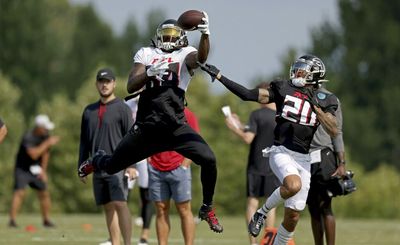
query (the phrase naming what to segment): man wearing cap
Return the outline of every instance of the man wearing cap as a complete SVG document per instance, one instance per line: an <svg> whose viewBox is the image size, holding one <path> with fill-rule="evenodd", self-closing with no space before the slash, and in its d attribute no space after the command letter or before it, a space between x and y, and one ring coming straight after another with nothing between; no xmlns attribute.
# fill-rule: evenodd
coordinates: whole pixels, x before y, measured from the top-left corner
<svg viewBox="0 0 400 245"><path fill-rule="evenodd" d="M16 158L16 163L14 175L15 178L14 189L11 206L10 213L9 227L17 227L16 221L16 217L23 200L25 193L25 189L27 185L36 190L37 190L40 204L44 227L48 228L56 226L49 220L49 213L51 205L50 196L47 187L48 178L47 175L47 168L50 155L50 149L53 145L57 144L59 140L59 136L50 136L49 131L53 130L55 125L50 120L47 115L42 114L35 117L35 125L33 129L28 131L23 137Z"/></svg>
<svg viewBox="0 0 400 245"><path fill-rule="evenodd" d="M109 154L113 153L116 147L123 137L128 131L133 123L132 113L130 108L120 99L115 96L114 89L116 86L116 80L112 70L105 68L98 71L95 84L100 97L98 101L88 105L83 112L81 126L80 145L78 165L87 158L99 150L103 150ZM93 179L93 188L95 200L97 205L102 205L104 209L110 240L102 244L120 244L120 235L121 233L125 244L131 244L131 234L132 230L131 221L131 217L127 203L128 192L127 179L136 177L136 171L132 168L129 168L110 175L103 171L99 170L94 172ZM81 177L81 181L86 183L86 177ZM124 178L126 173L130 177Z"/></svg>

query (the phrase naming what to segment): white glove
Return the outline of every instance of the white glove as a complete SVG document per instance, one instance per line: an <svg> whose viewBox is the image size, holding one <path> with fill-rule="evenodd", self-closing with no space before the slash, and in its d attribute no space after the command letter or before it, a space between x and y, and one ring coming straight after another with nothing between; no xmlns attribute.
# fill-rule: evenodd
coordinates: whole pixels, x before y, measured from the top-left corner
<svg viewBox="0 0 400 245"><path fill-rule="evenodd" d="M208 15L207 13L203 11L202 14L203 12L204 17L202 18L203 24L199 24L197 27L198 30L203 34L210 35L209 26L209 20Z"/></svg>
<svg viewBox="0 0 400 245"><path fill-rule="evenodd" d="M164 61L157 63L155 63L148 68L146 72L147 76L150 77L156 76L157 77L161 79L161 78L163 75L167 75L168 73L167 71L169 67L169 64L167 60L164 60Z"/></svg>

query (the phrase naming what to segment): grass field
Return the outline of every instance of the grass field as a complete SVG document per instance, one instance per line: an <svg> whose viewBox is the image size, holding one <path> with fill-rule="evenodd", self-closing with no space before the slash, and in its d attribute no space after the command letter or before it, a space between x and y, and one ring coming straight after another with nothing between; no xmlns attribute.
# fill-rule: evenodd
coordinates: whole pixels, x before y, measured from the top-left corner
<svg viewBox="0 0 400 245"><path fill-rule="evenodd" d="M7 216L3 214L0 217L1 222L0 227L0 244L14 244L18 245L33 244L97 244L107 238L107 233L102 215L89 215L85 214L77 215L64 215L54 216L53 219L57 225L57 229L44 229L41 225L41 220L39 216L35 215L20 215L17 220L20 227L16 229L11 229L7 227ZM361 220L337 219L337 245L352 245L356 244L371 245L391 245L400 244L400 220ZM210 231L204 221L197 226L195 244L214 245L248 245L247 232L242 217L229 217L225 216L220 219L224 226L224 234L217 234ZM309 218L305 216L300 222L296 231L295 240L297 245L302 245L313 244L311 231L309 223ZM178 216L171 216L172 230L170 236L170 244L183 244ZM132 244L136 244L138 239L139 227L134 227ZM153 222L153 228L151 235L150 244L157 244ZM27 232L29 226L34 229Z"/></svg>

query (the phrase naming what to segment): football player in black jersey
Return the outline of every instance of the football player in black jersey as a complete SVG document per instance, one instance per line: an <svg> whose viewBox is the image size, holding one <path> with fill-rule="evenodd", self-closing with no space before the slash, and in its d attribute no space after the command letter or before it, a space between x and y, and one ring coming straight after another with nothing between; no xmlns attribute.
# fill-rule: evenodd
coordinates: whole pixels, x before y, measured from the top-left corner
<svg viewBox="0 0 400 245"><path fill-rule="evenodd" d="M301 212L305 208L310 182L310 157L308 153L313 136L318 126L321 125L333 138L338 132L335 112L338 105L336 96L329 94L317 93L319 84L325 82L325 67L321 59L313 55L302 55L292 65L290 71L290 79L273 81L268 89L259 88L253 89L248 89L232 81L221 74L219 69L212 65L201 65L202 69L218 80L233 93L243 100L250 101L256 101L260 103L268 103L275 102L277 107L276 118L276 125L274 133L274 145L264 150L263 155L269 155L271 168L282 184L268 198L266 202L253 216L248 227L250 235L258 236L265 221L266 215L271 209L284 202L285 208L284 219L278 230L274 245L286 244L293 235Z"/></svg>
<svg viewBox="0 0 400 245"><path fill-rule="evenodd" d="M223 231L223 227L219 223L212 206L213 197L217 178L217 172L215 155L203 138L188 125L184 115L185 93L190 82L193 71L199 66L196 62L206 62L209 51L209 26L207 13L203 12L204 16L203 23L196 27L201 32L201 36L198 50L188 44L186 33L182 28L177 25L177 20L169 19L161 23L157 28L155 40L152 46L142 48L134 55L134 63L128 79L127 89L129 93L140 93L136 122L130 131L122 140L112 155L104 155L101 151L90 160L85 161L78 169L78 173L81 177L90 174L94 169L102 169L111 174L118 172L131 164L163 151L175 151L201 166L201 181L203 189L203 203L199 212L199 217L207 222L212 230L219 233Z"/></svg>

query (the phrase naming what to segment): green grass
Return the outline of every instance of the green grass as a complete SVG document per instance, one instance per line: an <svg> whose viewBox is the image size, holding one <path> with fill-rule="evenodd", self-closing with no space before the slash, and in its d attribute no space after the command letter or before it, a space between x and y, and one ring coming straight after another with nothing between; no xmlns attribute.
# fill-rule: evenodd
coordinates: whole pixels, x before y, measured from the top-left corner
<svg viewBox="0 0 400 245"><path fill-rule="evenodd" d="M3 214L0 217L0 244L19 244L17 245L33 244L97 244L107 238L107 231L105 225L104 217L99 214L95 215L81 214L53 216L53 220L57 225L57 229L44 229L41 225L41 220L39 215L29 215L21 214L17 220L20 227L16 229L11 229L7 227L7 216ZM367 219L363 220L345 219L337 219L337 245L352 245L356 244L371 245L391 245L400 244L400 220L375 220ZM203 222L198 225L196 229L196 237L195 244L220 245L228 244L231 245L247 245L248 241L246 228L242 217L232 217L224 216L220 218L224 226L224 234L217 234L210 231L207 225ZM304 216L299 223L295 235L295 240L297 245L302 245L313 244L311 229L309 223L309 217ZM170 244L183 244L178 216L171 216L171 222L172 230L170 236ZM138 239L140 228L135 226L133 229L133 235L132 244L136 244ZM151 235L150 244L157 244L153 221ZM29 225L36 226L36 231L30 233L24 229ZM86 230L84 227L86 223Z"/></svg>

